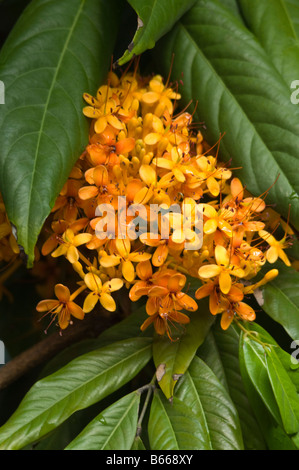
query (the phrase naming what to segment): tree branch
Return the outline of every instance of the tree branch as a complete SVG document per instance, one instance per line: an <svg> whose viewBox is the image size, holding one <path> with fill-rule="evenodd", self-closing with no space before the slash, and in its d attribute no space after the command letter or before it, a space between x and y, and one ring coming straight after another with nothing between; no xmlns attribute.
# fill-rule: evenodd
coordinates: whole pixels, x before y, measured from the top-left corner
<svg viewBox="0 0 299 470"><path fill-rule="evenodd" d="M96 337L103 331L119 320L119 315L115 316L107 316L102 314L98 310L87 315L83 321L75 320L73 324L66 329L61 336L58 330L11 360L0 369L0 390L4 389L21 377L29 372L37 366L51 359L58 353L67 347L81 340Z"/></svg>

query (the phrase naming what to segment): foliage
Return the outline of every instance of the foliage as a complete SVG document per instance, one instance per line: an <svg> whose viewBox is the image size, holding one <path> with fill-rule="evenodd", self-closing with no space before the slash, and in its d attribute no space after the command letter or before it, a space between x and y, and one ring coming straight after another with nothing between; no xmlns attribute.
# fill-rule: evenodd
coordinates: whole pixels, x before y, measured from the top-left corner
<svg viewBox="0 0 299 470"><path fill-rule="evenodd" d="M299 111L296 88L299 78L299 8L292 0L178 0L174 1L36 0L16 0L14 12L5 0L0 5L9 18L9 28L1 24L0 76L6 104L0 104L0 306L0 336L12 357L45 345L44 328L48 332L47 341L58 344L77 330L83 334L49 356L33 362L30 373L0 392L0 448L14 450L294 450L299 448L299 365L297 352L299 337L298 257L299 183L296 171L299 142ZM174 215L168 217L168 241L162 237L161 219L155 219L160 234L155 240L148 228L138 239L132 235L132 216L125 220L126 234L115 215L116 238L98 236L107 222L95 207L106 202L114 207L118 196L126 196L126 211L135 204L191 207L192 223L186 230ZM203 246L198 247L197 208L201 207ZM13 360L0 369L0 386L6 370L13 370ZM184 249L186 241L196 246L189 250Z"/></svg>

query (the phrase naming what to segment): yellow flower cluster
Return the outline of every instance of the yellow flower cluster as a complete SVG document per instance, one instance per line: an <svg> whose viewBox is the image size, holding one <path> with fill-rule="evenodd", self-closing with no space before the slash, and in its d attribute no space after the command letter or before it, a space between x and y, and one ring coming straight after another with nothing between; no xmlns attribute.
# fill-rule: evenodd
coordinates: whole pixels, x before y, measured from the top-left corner
<svg viewBox="0 0 299 470"><path fill-rule="evenodd" d="M58 284L55 289L57 300L42 300L37 307L38 311L52 313L62 329L67 328L72 316L81 319L100 302L104 309L114 312L116 305L112 293L125 286L133 303L145 295L148 318L141 326L142 331L152 322L157 333L171 337L171 329L174 324L187 324L198 307L197 302L184 291L188 275L198 279L197 300L209 295L211 315L221 314L221 325L226 330L235 317L250 321L255 319L255 311L244 302L244 297L279 274L276 269L269 271L260 283L250 283L266 262L273 263L279 257L288 265L289 261L283 250L286 245L285 239L277 241L260 218L266 206L263 197L250 197L238 178L233 178L232 171L218 160L218 151L208 147L199 131L192 124L192 115L185 111L174 116L175 104L181 97L158 76L143 78L136 73L126 73L120 77L111 72L105 85L98 89L96 96L83 95L87 104L82 111L91 121L89 143L72 171L53 208L52 233L42 246L42 255L65 256L80 277L79 288L72 295L66 286ZM151 206L168 209L174 205L182 210L167 214L168 236L163 236L161 212L151 213ZM139 206L138 221L145 221L145 229L138 237L132 209ZM190 225L186 230L182 224L182 214L187 206L190 210ZM202 234L195 230L197 219L194 211L199 209L202 216ZM73 300L82 292L86 296L81 309ZM97 208L104 205L111 208L109 215L98 212ZM203 241L198 249L186 249L186 242L197 247L200 235ZM153 226L157 226L157 233L153 233Z"/></svg>

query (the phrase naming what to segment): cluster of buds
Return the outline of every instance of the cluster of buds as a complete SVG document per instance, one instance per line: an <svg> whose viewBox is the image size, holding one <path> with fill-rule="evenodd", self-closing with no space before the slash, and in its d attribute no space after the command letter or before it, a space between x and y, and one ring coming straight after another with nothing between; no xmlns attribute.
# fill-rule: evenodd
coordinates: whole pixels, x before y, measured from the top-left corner
<svg viewBox="0 0 299 470"><path fill-rule="evenodd" d="M172 327L192 322L192 314L198 307L196 300L187 294L187 274L198 280L197 300L209 295L211 315L221 314L221 328L227 329L235 317L250 321L255 320L255 312L243 299L258 287L274 278L279 272L272 268L259 283L250 283L266 262L273 263L280 257L289 266L289 261L284 251L286 240L277 241L261 217L266 207L264 196L256 197L249 195L239 179L232 176L232 170L218 160L219 145L210 148L192 122L193 116L185 110L174 116L175 105L181 96L158 75L147 78L140 77L135 71L119 77L113 72L109 73L107 83L99 88L95 97L85 93L83 96L87 104L83 110L84 115L91 119L89 143L73 169L53 208L52 233L42 246L42 255L63 256L70 262L80 279L78 288L72 295L66 286L57 284L55 291L58 300L43 300L36 306L39 312L51 312L62 330L71 322L71 316L81 319L100 302L106 311L115 311L116 304L112 293L124 287L128 289L132 303L145 296L148 318L141 326L142 331L152 323L157 333L172 338ZM73 301L79 294L85 295L82 308ZM176 210L168 211L175 205Z"/></svg>

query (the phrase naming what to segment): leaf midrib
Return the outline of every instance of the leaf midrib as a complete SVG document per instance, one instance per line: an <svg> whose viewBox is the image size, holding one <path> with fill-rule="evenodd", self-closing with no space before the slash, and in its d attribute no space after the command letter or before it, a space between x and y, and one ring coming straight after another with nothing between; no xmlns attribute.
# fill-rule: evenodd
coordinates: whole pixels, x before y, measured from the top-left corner
<svg viewBox="0 0 299 470"><path fill-rule="evenodd" d="M205 61L210 69L212 70L213 74L221 85L227 94L228 93L232 100L237 106L240 111L245 118L249 125L252 129L254 133L259 139L263 145L266 149L268 154L272 161L276 165L278 170L283 174L291 189L297 194L297 192L286 175L282 168L279 166L272 153L254 125L253 123L248 117L245 111L222 79L210 62L191 35L184 24L180 20L178 26L181 27L186 36L188 36L191 42L194 44L195 48ZM257 178L255 183L260 187ZM253 167L251 172L255 173Z"/></svg>
<svg viewBox="0 0 299 470"><path fill-rule="evenodd" d="M274 288L274 289L278 291L278 292L286 301L288 303L295 309L293 310L297 310L299 314L299 310L298 305L297 305L292 301L290 297L288 297L285 293L277 284L273 283L272 282L269 286ZM267 291L267 286L265 286L263 290L266 291Z"/></svg>
<svg viewBox="0 0 299 470"><path fill-rule="evenodd" d="M98 379L102 374L106 375L107 374L116 367L118 367L123 363L129 360L133 357L141 352L143 352L150 347L150 344L145 347L136 351L134 351L132 355L127 356L123 359L114 364L107 369L100 371L100 373L94 376L82 384L82 383L75 388L71 389L71 391L67 391L67 393L57 401L48 408L46 410L44 409L32 419L30 424L32 425L33 422L40 418L43 414L48 413L56 407L62 402L68 399L68 397L77 392L83 387L85 387L91 382ZM21 426L8 437L3 443L10 442L11 437L20 432L25 427L26 429L27 421L25 424L21 424ZM1 435L1 429L0 431L0 437ZM1 450L1 445L0 448Z"/></svg>
<svg viewBox="0 0 299 470"><path fill-rule="evenodd" d="M139 400L140 394L139 396L136 392L135 395L132 399L130 406L127 408L125 412L122 416L120 420L118 420L117 424L111 431L104 443L103 444L102 443L101 450L105 450L105 447L125 419L135 404L136 401Z"/></svg>
<svg viewBox="0 0 299 470"><path fill-rule="evenodd" d="M61 52L53 78L49 90L46 103L45 102L44 110L39 131L35 154L34 156L30 189L28 196L28 205L29 209L27 213L26 226L26 243L23 242L24 245L28 247L29 229L30 225L29 223L31 214L30 211L33 190L35 178L37 173L36 169L41 142L41 138L43 134L43 130L45 125L46 116L57 78L59 73L67 50L72 36L75 29L77 25L78 21L83 9L86 0L81 0L79 8L77 13L71 26L63 48Z"/></svg>

